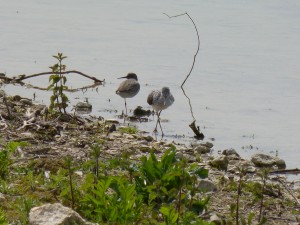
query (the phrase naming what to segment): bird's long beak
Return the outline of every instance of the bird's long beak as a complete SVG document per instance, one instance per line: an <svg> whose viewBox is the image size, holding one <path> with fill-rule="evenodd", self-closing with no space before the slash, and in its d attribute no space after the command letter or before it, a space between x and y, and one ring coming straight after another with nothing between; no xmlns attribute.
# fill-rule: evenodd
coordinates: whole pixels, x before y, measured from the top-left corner
<svg viewBox="0 0 300 225"><path fill-rule="evenodd" d="M126 76L117 78L118 79L128 78L126 77L128 76Z"/></svg>

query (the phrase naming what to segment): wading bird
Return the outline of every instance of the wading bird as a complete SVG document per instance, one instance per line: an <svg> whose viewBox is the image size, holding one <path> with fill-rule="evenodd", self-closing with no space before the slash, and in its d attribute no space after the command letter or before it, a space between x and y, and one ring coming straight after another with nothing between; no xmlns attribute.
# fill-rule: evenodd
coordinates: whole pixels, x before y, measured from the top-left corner
<svg viewBox="0 0 300 225"><path fill-rule="evenodd" d="M170 91L171 90L167 87L163 87L162 90L155 90L151 92L148 96L147 100L148 104L152 106L157 115L157 122L155 127L154 132L157 132L157 126L159 123L162 134L163 137L164 135L160 121L160 115L162 111L172 105L174 101L174 98Z"/></svg>
<svg viewBox="0 0 300 225"><path fill-rule="evenodd" d="M125 102L125 106L126 114L127 116L127 107L126 98L131 98L135 96L139 91L140 89L140 85L138 81L137 75L134 73L128 73L127 76L121 77L117 79L127 78L121 83L116 91L116 95L117 94L123 98L124 98Z"/></svg>

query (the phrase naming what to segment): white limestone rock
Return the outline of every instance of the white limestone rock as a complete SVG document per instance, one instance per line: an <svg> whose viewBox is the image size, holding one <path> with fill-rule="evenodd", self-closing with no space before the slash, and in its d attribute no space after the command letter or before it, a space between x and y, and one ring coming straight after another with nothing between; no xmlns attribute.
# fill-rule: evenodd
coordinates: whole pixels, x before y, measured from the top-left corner
<svg viewBox="0 0 300 225"><path fill-rule="evenodd" d="M30 225L67 225L72 224L91 225L96 225L96 224L85 221L78 213L67 207L66 207L59 203L55 203L53 204L47 204L37 207L32 208L29 214L29 221Z"/></svg>

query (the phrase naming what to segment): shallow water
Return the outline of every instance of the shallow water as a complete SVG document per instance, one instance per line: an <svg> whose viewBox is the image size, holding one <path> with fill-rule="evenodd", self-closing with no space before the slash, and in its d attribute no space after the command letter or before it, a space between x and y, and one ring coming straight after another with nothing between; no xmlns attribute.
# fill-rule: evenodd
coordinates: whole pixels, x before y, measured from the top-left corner
<svg viewBox="0 0 300 225"><path fill-rule="evenodd" d="M162 113L162 118L169 121L162 124L167 137L171 139L177 135L185 137L175 140L187 142L192 140L193 133L187 125L192 122L187 101L179 87L190 69L197 46L196 33L190 20L186 17L168 19L162 12L172 15L188 12L198 26L201 43L200 49L193 72L185 86L187 94L191 97L196 121L209 142L214 137L215 151L233 147L244 157L248 157L255 152L276 153L287 162L288 168L300 167L300 118L300 73L300 4L298 0L263 0L246 1L238 0L218 1L207 0L199 2L195 0L181 1L106 1L88 0L43 1L37 0L19 1L15 0L7 1L1 0L0 25L1 29L0 42L0 72L5 72L9 76L20 74L30 74L46 71L55 61L51 56L61 51L69 57L65 62L68 68L78 70L107 81L105 86L95 90L70 94L73 104L87 97L93 105L93 113L108 118L114 117L124 109L124 101L114 93L120 81L115 79L130 72L137 72L142 90L134 99L128 99L128 108L133 109L138 105L148 108L146 101L148 93L153 89L169 86L175 98L175 104ZM50 93L6 85L5 90L10 94L20 94L30 97L36 92L38 102L48 103ZM68 86L79 87L90 82L81 76L68 77ZM155 120L148 123L137 123L140 129L151 132L155 124ZM48 78L40 77L29 82L47 87ZM106 112L117 109L117 113Z"/></svg>

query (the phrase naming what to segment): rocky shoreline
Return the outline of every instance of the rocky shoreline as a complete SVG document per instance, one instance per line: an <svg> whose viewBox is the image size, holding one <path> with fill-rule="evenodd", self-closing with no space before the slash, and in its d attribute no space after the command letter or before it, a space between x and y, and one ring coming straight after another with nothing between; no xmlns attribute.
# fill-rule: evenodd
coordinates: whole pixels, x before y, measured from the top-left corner
<svg viewBox="0 0 300 225"><path fill-rule="evenodd" d="M0 119L1 149L5 149L8 143L14 142L19 143L28 143L19 147L11 156L11 163L8 168L14 171L18 168L24 168L30 165L35 173L43 171L45 175L55 173L63 166L62 158L71 156L73 160L81 164L89 160L91 156L91 143L96 141L101 143L101 151L100 162L112 159L121 159L126 156L131 162L139 162L142 157L148 157L152 151L159 160L166 150L172 147L176 147L176 156L178 160L185 159L190 163L196 164L208 170L209 174L208 178L199 180L199 189L203 190L203 195L210 197L207 210L200 216L208 221L213 221L217 224L235 224L229 222L233 212L231 205L237 201L237 195L240 195L241 214L248 215L253 212L256 220L260 206L259 201L254 201L253 193L243 186L243 192L238 194L240 183L246 184L261 185L264 181L260 175L263 168L269 168L267 176L268 177L264 195L264 216L267 220L265 224L300 224L300 196L299 181L289 181L281 173L286 166L283 160L273 156L261 154L252 155L251 160L242 159L234 149L227 149L217 156L212 155L213 143L205 142L188 146L174 142L156 141L153 137L129 127L123 127L116 121L93 117L81 117L75 114L51 116L44 105L34 105L30 99L25 99L19 96L5 96L5 92L0 92L1 121ZM29 214L29 224L44 224L52 216L58 213L50 205L54 203L52 198L46 208L47 198L40 202L43 204L32 209ZM21 195L5 189L2 184L0 188L0 201L2 210L11 224L17 224L11 216L20 215L9 206ZM93 224L87 222L75 213L73 219L81 224ZM18 185L18 181L11 182L8 186L13 187ZM79 177L84 177L81 171L76 171ZM48 224L67 224L67 222L59 223L46 223ZM43 222L39 215L44 215ZM108 173L116 173L116 171L108 171ZM49 212L54 210L53 214L44 212ZM27 192L21 192L24 196ZM57 209L61 206L56 205ZM60 221L68 221L64 219Z"/></svg>

